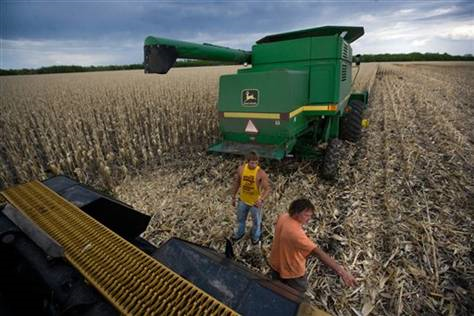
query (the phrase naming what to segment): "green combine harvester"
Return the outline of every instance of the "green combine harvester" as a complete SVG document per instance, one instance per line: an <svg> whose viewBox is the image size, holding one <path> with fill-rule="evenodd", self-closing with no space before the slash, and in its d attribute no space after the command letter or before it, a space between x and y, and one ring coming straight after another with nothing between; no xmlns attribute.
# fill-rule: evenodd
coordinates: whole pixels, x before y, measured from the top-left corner
<svg viewBox="0 0 474 316"><path fill-rule="evenodd" d="M252 67L239 69L236 74L220 76L218 107L221 140L209 147L209 151L219 153L244 154L253 150L263 157L280 160L288 156L296 156L305 159L314 159L321 156L319 148L327 144L323 160L322 175L327 178L336 178L341 145L340 140L357 141L361 133L362 112L367 105L368 91L352 92L352 62L353 58L351 44L365 33L363 27L326 26L266 36L257 41L251 52L223 47L210 44L198 44L150 36L145 39L144 54L145 73L166 74L179 58L229 62L237 64L252 64ZM356 65L360 65L359 56L355 56Z"/></svg>

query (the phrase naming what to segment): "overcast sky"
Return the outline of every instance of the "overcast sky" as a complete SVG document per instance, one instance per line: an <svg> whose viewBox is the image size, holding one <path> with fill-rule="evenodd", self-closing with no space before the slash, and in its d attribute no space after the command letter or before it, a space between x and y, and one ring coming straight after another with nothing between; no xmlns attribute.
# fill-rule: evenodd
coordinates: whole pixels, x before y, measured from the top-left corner
<svg viewBox="0 0 474 316"><path fill-rule="evenodd" d="M363 26L366 34L353 44L354 53L445 52L452 54L474 54L474 6L473 1L330 1L144 1L21 1L0 0L0 69L33 68L52 65L100 65L142 63L143 59L143 42L146 36L151 35L198 42L207 42L230 47L250 50L253 43L266 35L319 26L336 25Z"/></svg>

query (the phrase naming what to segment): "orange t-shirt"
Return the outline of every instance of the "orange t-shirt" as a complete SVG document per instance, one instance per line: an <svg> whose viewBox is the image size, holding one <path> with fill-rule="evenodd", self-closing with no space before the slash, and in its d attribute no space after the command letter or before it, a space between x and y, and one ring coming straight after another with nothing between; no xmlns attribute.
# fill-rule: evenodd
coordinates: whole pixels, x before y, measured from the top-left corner
<svg viewBox="0 0 474 316"><path fill-rule="evenodd" d="M294 278L298 278L305 275L306 257L317 247L316 244L307 237L302 227L301 223L292 218L288 213L280 215L276 224L274 237L270 257L270 264L273 269L279 273L281 278L287 279Z"/></svg>

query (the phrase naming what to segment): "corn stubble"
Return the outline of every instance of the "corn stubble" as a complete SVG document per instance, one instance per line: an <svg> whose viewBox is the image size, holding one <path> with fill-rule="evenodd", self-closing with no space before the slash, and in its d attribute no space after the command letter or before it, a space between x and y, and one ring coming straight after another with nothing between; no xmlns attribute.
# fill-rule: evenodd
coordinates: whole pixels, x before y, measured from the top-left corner
<svg viewBox="0 0 474 316"><path fill-rule="evenodd" d="M358 144L347 143L338 182L325 182L318 175L319 163L291 161L262 163L272 182L273 191L264 208L263 243L261 248L251 247L248 235L235 246L237 259L255 271L267 273L268 267L264 258L270 253L274 222L294 198L306 195L317 207L317 216L306 228L310 237L356 275L360 286L354 289L346 289L337 276L312 257L308 262L309 289L306 294L312 303L336 315L470 315L474 308L473 231L474 169L474 109L469 101L474 99L470 83L474 77L474 65L470 63L364 64L353 87L370 90L369 108L363 116L370 121ZM103 73L2 78L1 131L4 138L0 159L2 186L44 176L47 169L71 175L87 183L112 190L116 196L153 217L144 237L157 245L171 237L179 237L223 251L225 238L231 235L236 213L231 205L230 194L232 177L241 159L206 155L203 150L217 137L217 118L215 109L218 75L235 72L235 67L214 67L205 69L175 69L166 77L147 75L132 71Z"/></svg>

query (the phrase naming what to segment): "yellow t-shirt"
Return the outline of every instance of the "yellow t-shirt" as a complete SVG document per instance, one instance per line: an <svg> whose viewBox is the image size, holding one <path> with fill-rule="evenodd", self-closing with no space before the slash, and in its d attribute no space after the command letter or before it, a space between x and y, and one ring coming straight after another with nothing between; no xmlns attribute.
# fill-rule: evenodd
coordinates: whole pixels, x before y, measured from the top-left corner
<svg viewBox="0 0 474 316"><path fill-rule="evenodd" d="M253 206L257 201L260 195L260 191L257 182L257 174L260 168L259 166L253 169L249 168L247 162L243 168L241 180L240 185L240 199L248 205Z"/></svg>
<svg viewBox="0 0 474 316"><path fill-rule="evenodd" d="M273 269L279 273L281 278L285 279L298 278L305 275L306 257L317 247L315 243L308 238L303 229L301 223L292 218L287 212L279 216L277 223L275 227L275 232L270 257L270 264Z"/></svg>

